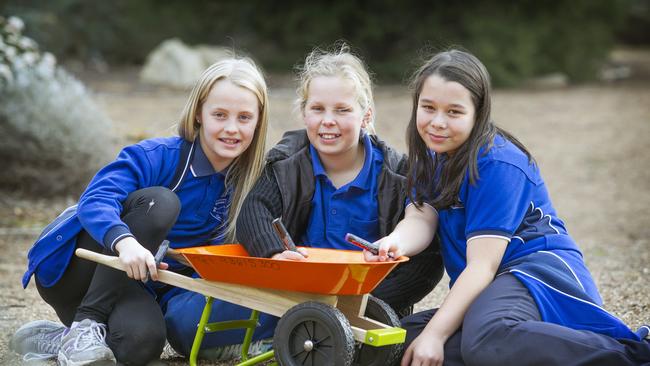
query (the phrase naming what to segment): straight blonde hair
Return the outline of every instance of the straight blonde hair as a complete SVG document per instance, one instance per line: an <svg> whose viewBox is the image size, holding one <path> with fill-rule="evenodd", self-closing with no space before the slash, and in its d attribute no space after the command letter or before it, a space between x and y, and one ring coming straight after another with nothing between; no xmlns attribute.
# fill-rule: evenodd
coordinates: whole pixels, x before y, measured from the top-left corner
<svg viewBox="0 0 650 366"><path fill-rule="evenodd" d="M298 72L299 86L297 90L296 108L303 114L307 102L310 83L315 77L324 76L336 76L352 82L355 88L357 95L357 101L362 109L364 115L370 108L373 112L366 126L366 130L371 134L375 134L374 121L374 102L371 78L362 60L351 52L348 45L342 43L334 46L334 51L326 51L316 48L307 56L303 65L297 68Z"/></svg>
<svg viewBox="0 0 650 366"><path fill-rule="evenodd" d="M268 90L263 74L252 59L240 57L233 57L216 62L205 70L193 88L184 106L178 126L178 135L189 142L193 142L196 138L201 127L197 120L197 114L200 110L214 84L220 80L227 80L254 93L258 100L259 110L259 117L251 145L239 156L230 165L225 181L225 189L232 191L225 235L226 242L236 242L236 221L239 215L244 200L261 174L264 164L266 138L268 126Z"/></svg>

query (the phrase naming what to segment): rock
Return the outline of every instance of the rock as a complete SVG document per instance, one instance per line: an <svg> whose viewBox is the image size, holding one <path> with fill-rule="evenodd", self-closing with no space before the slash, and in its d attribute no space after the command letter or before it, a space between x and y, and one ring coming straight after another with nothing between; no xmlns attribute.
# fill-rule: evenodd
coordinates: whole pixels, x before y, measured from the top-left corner
<svg viewBox="0 0 650 366"><path fill-rule="evenodd" d="M602 68L599 73L599 78L601 81L610 82L627 79L631 77L632 73L631 67L624 65L609 65Z"/></svg>
<svg viewBox="0 0 650 366"><path fill-rule="evenodd" d="M188 46L178 39L174 38L165 41L150 53L144 66L140 73L140 78L143 82L148 83L168 86L176 88L188 88L192 86L206 68L219 59L228 56L229 52L225 48L205 45L193 47Z"/></svg>
<svg viewBox="0 0 650 366"><path fill-rule="evenodd" d="M215 46L203 45L199 45L194 48L196 52L198 52L204 64L204 69L221 59L228 57L232 55L231 51L223 47Z"/></svg>
<svg viewBox="0 0 650 366"><path fill-rule="evenodd" d="M525 85L535 88L545 89L550 88L563 88L568 86L569 82L568 78L565 74L561 73L552 73L545 75L531 79Z"/></svg>

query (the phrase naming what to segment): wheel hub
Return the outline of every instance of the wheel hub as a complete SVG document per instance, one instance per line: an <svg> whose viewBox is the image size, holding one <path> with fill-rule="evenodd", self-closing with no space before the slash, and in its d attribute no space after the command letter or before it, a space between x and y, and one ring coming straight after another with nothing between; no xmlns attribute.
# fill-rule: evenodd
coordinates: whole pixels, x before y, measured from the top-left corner
<svg viewBox="0 0 650 366"><path fill-rule="evenodd" d="M314 346L314 345L313 341L308 339L309 340L305 340L304 345L303 347L305 352L310 352L313 350Z"/></svg>

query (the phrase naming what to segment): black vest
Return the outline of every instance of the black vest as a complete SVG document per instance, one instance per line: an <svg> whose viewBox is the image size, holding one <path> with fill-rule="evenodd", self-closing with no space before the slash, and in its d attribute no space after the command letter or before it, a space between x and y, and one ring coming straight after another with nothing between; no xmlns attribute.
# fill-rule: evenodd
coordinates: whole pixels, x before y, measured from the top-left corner
<svg viewBox="0 0 650 366"><path fill-rule="evenodd" d="M285 133L282 140L268 153L267 164L271 167L281 193L283 210L282 215L285 220L285 225L292 238L299 241L303 236L307 227L312 198L315 190L315 181L306 131L302 129ZM406 197L406 156L401 154L389 147L375 136L371 134L370 139L374 145L380 147L384 156L384 163L379 176L378 193L378 212L380 237L390 234L404 215L404 205Z"/></svg>

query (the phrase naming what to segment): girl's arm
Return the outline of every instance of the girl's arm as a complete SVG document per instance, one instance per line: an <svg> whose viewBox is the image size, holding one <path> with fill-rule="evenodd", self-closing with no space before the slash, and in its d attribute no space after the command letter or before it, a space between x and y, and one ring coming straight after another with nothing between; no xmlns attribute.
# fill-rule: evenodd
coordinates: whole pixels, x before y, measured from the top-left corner
<svg viewBox="0 0 650 366"><path fill-rule="evenodd" d="M153 255L137 241L127 225L122 221L121 216L124 202L130 193L142 188L161 184L158 167L166 165L158 155L152 156L157 159L153 164L143 147L137 144L126 147L121 151L116 160L110 163L100 170L91 181L85 191L80 198L78 206L78 217L85 230L98 242L119 255L119 259L126 267L127 276L137 280L145 280L149 271L153 279L157 281L157 271Z"/></svg>
<svg viewBox="0 0 650 366"><path fill-rule="evenodd" d="M435 365L442 365L444 357L444 345L446 341L460 326L469 307L479 294L493 281L505 251L508 241L501 238L484 238L471 239L467 244L467 266L460 274L440 308L422 332L413 342L406 352L402 361L403 366L411 364L429 363Z"/></svg>
<svg viewBox="0 0 650 366"><path fill-rule="evenodd" d="M282 196L273 172L268 166L264 171L247 196L244 202L239 216L237 220L237 239L246 249L251 256L270 258L268 257L299 260L304 259L303 255L285 250L282 242L275 232L271 224L274 219L282 215Z"/></svg>
<svg viewBox="0 0 650 366"><path fill-rule="evenodd" d="M436 232L438 217L437 213L429 204L423 204L419 210L414 204L410 204L405 210L405 216L397 225L392 233L376 242L379 246L379 251L378 256L373 256L369 251L364 251L366 261L382 261L391 260L387 253L392 253L395 259L401 255L410 256L417 254L426 249L433 239Z"/></svg>

